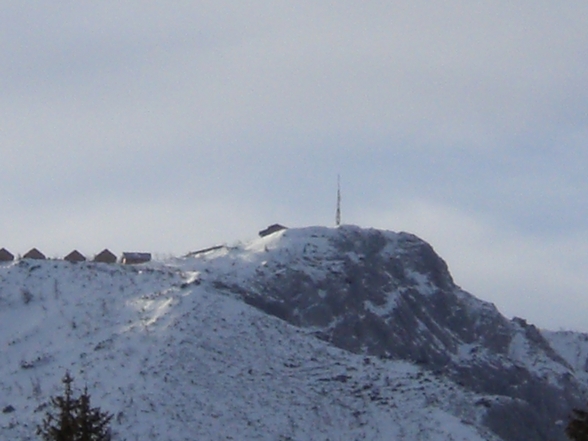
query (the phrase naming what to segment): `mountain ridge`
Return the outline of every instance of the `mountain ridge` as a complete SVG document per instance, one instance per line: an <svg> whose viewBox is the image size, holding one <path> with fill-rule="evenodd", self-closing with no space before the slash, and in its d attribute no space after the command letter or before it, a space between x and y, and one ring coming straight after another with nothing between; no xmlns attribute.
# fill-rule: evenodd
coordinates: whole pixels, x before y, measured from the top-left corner
<svg viewBox="0 0 588 441"><path fill-rule="evenodd" d="M86 381L97 402L115 413L115 428L120 437L156 439L387 439L391 436L425 440L450 439L490 440L563 439L562 423L571 407L582 403L586 386L581 359L587 352L564 351L565 347L584 348L581 337L563 342L560 334L541 331L521 319L506 320L492 304L477 299L455 284L446 264L427 243L412 234L344 226L338 228L314 227L283 230L245 244L211 248L189 256L135 266L24 260L0 267L0 334L4 351L0 358L0 408L16 410L0 414L0 433L13 438L34 439L32 430L49 395L56 392L64 368Z"/></svg>
<svg viewBox="0 0 588 441"><path fill-rule="evenodd" d="M216 283L238 295L246 302L298 326L315 328L316 335L338 347L357 353L411 361L438 371L476 392L511 397L511 405L488 411L487 425L504 438L515 440L538 436L536 430L546 439L565 439L555 422L564 419L572 407L582 405L585 386L575 378L572 366L554 350L541 332L521 319L508 320L491 304L477 299L455 284L446 264L426 242L411 234L343 226L336 229L315 227L277 232L257 243L258 259L249 259L247 273L239 274L237 284L217 273ZM519 416L508 425L502 424L505 417L514 414ZM236 258L229 253L225 257Z"/></svg>

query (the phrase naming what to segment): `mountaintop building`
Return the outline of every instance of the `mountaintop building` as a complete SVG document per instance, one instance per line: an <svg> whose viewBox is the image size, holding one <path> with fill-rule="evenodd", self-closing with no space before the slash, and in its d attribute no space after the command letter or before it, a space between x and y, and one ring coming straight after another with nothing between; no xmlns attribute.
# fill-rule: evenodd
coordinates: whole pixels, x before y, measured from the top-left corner
<svg viewBox="0 0 588 441"><path fill-rule="evenodd" d="M0 249L0 262L4 262L13 261L14 259L14 255L4 248Z"/></svg>
<svg viewBox="0 0 588 441"><path fill-rule="evenodd" d="M106 249L105 249L99 253L95 256L94 257L93 261L95 262L110 263L116 263L117 259L116 255L111 252L110 250Z"/></svg>
<svg viewBox="0 0 588 441"><path fill-rule="evenodd" d="M45 260L46 256L36 248L33 248L30 250L25 254L23 256L24 259Z"/></svg>
<svg viewBox="0 0 588 441"><path fill-rule="evenodd" d="M125 265L134 264L139 264L148 262L152 259L151 253L135 252L124 252L121 259L121 263Z"/></svg>
<svg viewBox="0 0 588 441"><path fill-rule="evenodd" d="M260 231L258 233L260 237L264 237L274 233L288 228L284 226L279 224L272 224L265 229Z"/></svg>
<svg viewBox="0 0 588 441"><path fill-rule="evenodd" d="M72 252L67 255L64 259L65 260L74 263L86 261L86 258L79 251L75 250L72 251Z"/></svg>

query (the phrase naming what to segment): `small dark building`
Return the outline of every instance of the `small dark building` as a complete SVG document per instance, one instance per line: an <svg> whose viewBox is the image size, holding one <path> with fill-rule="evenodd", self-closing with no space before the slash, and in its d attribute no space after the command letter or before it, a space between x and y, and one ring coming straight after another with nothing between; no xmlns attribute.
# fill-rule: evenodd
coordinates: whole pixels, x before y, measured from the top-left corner
<svg viewBox="0 0 588 441"><path fill-rule="evenodd" d="M274 233L288 228L284 226L279 224L274 224L269 226L266 229L262 230L258 233L260 237L264 237Z"/></svg>
<svg viewBox="0 0 588 441"><path fill-rule="evenodd" d="M74 263L86 261L86 258L81 253L76 250L74 250L65 257L64 260Z"/></svg>
<svg viewBox="0 0 588 441"><path fill-rule="evenodd" d="M111 263L115 263L117 259L116 255L107 249L105 249L102 251L93 258L94 262Z"/></svg>
<svg viewBox="0 0 588 441"><path fill-rule="evenodd" d="M13 261L14 259L14 255L4 248L0 249L0 262L4 262Z"/></svg>
<svg viewBox="0 0 588 441"><path fill-rule="evenodd" d="M27 259L44 260L46 259L46 256L36 248L33 248L23 255L23 258Z"/></svg>
<svg viewBox="0 0 588 441"><path fill-rule="evenodd" d="M125 265L134 264L139 264L149 262L151 259L151 253L129 252L124 252L121 259L121 263Z"/></svg>

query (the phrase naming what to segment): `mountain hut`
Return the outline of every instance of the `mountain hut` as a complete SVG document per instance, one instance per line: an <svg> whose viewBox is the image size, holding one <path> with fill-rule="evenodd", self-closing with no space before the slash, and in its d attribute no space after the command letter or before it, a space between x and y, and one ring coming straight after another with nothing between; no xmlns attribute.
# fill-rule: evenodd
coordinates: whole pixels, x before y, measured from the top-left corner
<svg viewBox="0 0 588 441"><path fill-rule="evenodd" d="M4 262L13 261L14 259L14 255L4 248L0 249L0 262Z"/></svg>
<svg viewBox="0 0 588 441"><path fill-rule="evenodd" d="M121 259L121 263L125 265L134 264L138 264L145 263L151 261L151 253L133 252L124 252Z"/></svg>
<svg viewBox="0 0 588 441"><path fill-rule="evenodd" d="M34 248L30 250L25 254L23 256L24 259L45 260L46 256L36 248Z"/></svg>
<svg viewBox="0 0 588 441"><path fill-rule="evenodd" d="M64 259L65 260L74 263L86 261L86 258L79 251L75 250L72 251L72 252L67 255Z"/></svg>
<svg viewBox="0 0 588 441"><path fill-rule="evenodd" d="M274 233L288 228L284 226L279 224L274 224L269 226L266 229L262 230L258 233L260 237L264 237Z"/></svg>
<svg viewBox="0 0 588 441"><path fill-rule="evenodd" d="M111 263L115 263L117 259L116 255L111 252L110 250L106 249L102 250L99 254L95 255L93 260L94 262Z"/></svg>

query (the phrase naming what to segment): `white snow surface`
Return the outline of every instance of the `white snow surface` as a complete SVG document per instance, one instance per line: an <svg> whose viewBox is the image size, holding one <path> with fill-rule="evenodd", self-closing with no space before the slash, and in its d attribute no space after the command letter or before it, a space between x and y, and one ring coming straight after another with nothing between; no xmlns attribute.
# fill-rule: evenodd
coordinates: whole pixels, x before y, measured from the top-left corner
<svg viewBox="0 0 588 441"><path fill-rule="evenodd" d="M113 414L114 440L389 440L456 441L498 440L480 426L484 406L477 405L480 397L409 363L355 355L333 347L315 338L308 330L298 329L216 289L207 282L207 275L244 281L272 252L272 259L287 265L305 265L321 278L321 268L329 265L329 229L311 228L279 232L243 245L222 248L188 257L134 266L25 260L0 265L0 439L36 440L35 429L44 416L49 398L62 392L60 380L67 370L73 375L78 390L87 385L93 404Z"/></svg>
<svg viewBox="0 0 588 441"><path fill-rule="evenodd" d="M542 334L546 339L550 345L572 368L577 378L581 380L583 384L588 385L588 334L569 331L553 331L543 330Z"/></svg>

